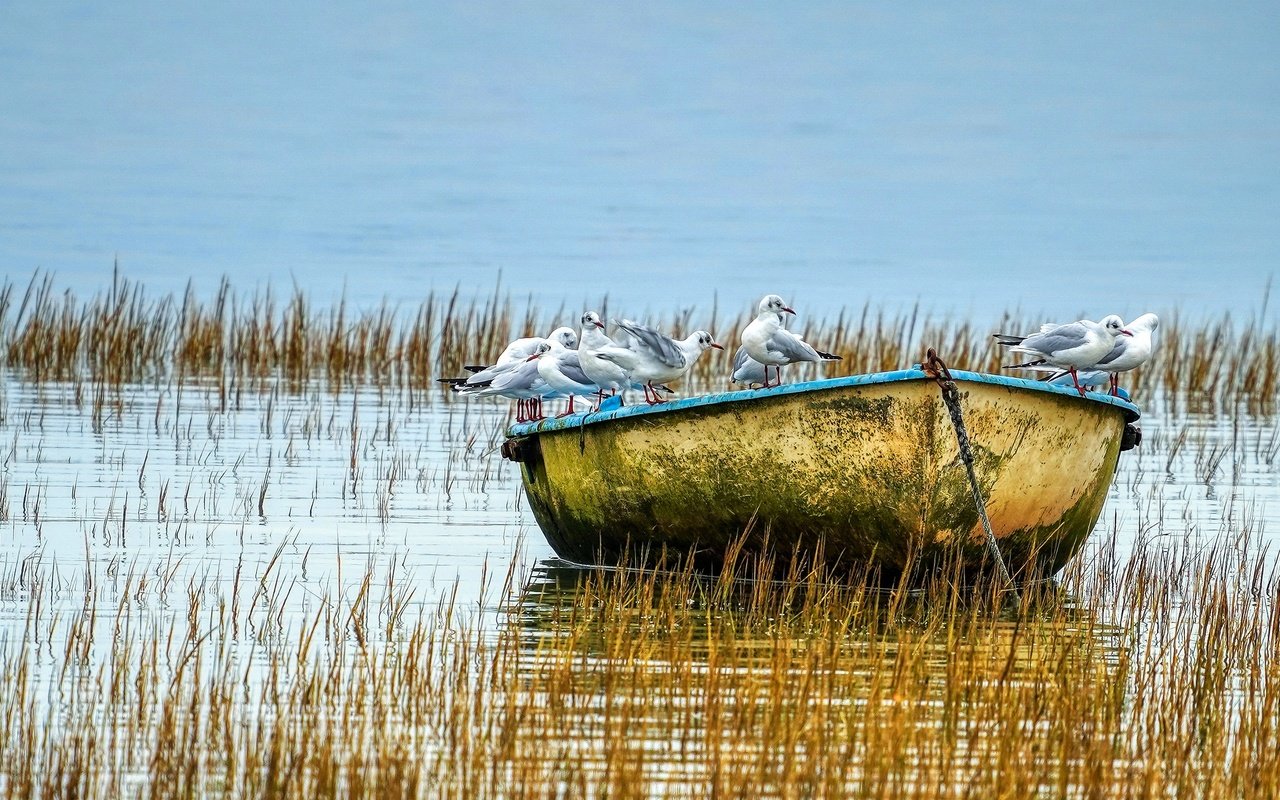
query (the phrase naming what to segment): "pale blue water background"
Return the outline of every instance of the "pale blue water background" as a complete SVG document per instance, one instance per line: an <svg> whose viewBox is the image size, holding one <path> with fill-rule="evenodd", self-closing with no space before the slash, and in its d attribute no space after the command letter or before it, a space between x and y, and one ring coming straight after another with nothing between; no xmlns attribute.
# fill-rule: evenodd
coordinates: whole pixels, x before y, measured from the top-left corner
<svg viewBox="0 0 1280 800"><path fill-rule="evenodd" d="M500 270L507 286L552 305L608 293L624 309L720 304L734 310L775 289L811 311L874 301L991 317L1009 307L1062 319L1077 312L1255 309L1280 259L1280 11L1275 3L536 3L216 4L43 2L0 6L0 270L18 280L43 267L83 294L107 285L113 259L154 292L179 291L190 277L207 292L225 272L238 288L299 283L318 301L417 301L430 288L490 289Z"/></svg>

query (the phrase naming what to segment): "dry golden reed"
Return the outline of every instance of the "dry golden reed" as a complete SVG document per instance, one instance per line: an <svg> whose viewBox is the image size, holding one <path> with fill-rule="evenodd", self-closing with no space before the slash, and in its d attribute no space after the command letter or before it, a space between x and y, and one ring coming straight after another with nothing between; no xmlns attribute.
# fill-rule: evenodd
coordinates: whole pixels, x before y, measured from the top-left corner
<svg viewBox="0 0 1280 800"><path fill-rule="evenodd" d="M182 587L141 572L89 580L81 612L56 613L47 570L25 565L21 581L32 602L23 642L0 645L0 797L251 797L306 798L691 797L1274 797L1280 790L1280 626L1273 558L1246 532L1200 548L1148 543L1122 562L1106 547L1072 567L1062 584L1042 584L1013 605L993 587L961 587L942 576L925 590L876 590L864 582L795 571L784 580L749 580L772 566L743 560L715 579L683 571L542 571L521 587L514 567L506 578L504 611L486 625L453 590L434 603L415 602L412 576L378 566L300 611L287 609L291 584L273 560L259 575L226 581L207 576ZM158 598L179 593L190 603L182 615L157 614ZM42 659L62 664L51 676L40 667Z"/></svg>
<svg viewBox="0 0 1280 800"><path fill-rule="evenodd" d="M189 287L180 300L170 296L151 300L139 285L117 275L106 293L81 301L69 292L57 292L52 275L36 273L24 289L8 281L0 286L0 349L6 366L18 369L26 381L86 381L100 389L129 382L173 379L213 381L225 395L323 381L333 391L366 384L403 390L423 399L449 396L434 379L464 374L463 365L489 362L513 338L544 333L561 324L577 328L581 310L560 308L549 314L516 302L497 285L491 295L468 301L459 292L427 295L415 310L383 305L353 313L341 299L335 307L317 308L298 286L281 299L270 288L242 296L224 279L207 302ZM1183 325L1176 314L1169 314L1159 329L1160 352L1152 364L1124 377L1126 388L1167 396L1174 410L1212 411L1241 407L1253 414L1274 414L1280 393L1280 328L1263 314L1244 320L1226 315ZM897 312L873 311L870 304L804 325L806 335L844 358L823 367L792 367L790 379L901 369L918 362L925 348L935 346L953 368L997 372L1007 355L993 345L992 332L1033 332L1040 322L998 314L978 320L923 316L918 308ZM648 322L681 333L705 326L729 351L704 357L678 389L683 395L730 389L727 378L738 332L750 318L750 301L727 319L718 307L699 317L689 308Z"/></svg>

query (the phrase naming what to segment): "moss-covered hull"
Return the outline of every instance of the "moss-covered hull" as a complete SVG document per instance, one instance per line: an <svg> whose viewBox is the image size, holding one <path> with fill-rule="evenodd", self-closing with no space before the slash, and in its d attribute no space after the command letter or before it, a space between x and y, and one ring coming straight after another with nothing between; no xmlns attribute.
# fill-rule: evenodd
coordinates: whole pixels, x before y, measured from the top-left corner
<svg viewBox="0 0 1280 800"><path fill-rule="evenodd" d="M773 391L741 392L680 402L658 412L640 409L511 429L531 509L554 549L564 558L584 563L614 563L630 548L676 555L697 552L713 562L746 529L777 554L819 551L832 563L872 562L892 575L908 564L957 553L968 563L979 564L986 549L950 419L936 384L919 373L904 372L812 383ZM1079 548L1098 520L1114 472L1126 421L1137 416L1128 403L1041 389L1029 382L956 373L980 483L993 529L1012 571L1034 567L1039 574L1056 572Z"/></svg>

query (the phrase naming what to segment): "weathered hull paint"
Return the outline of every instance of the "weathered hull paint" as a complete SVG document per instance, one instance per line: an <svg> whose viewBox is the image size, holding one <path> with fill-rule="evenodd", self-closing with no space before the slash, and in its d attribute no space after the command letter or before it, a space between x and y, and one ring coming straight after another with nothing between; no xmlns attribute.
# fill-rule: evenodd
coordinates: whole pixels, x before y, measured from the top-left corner
<svg viewBox="0 0 1280 800"><path fill-rule="evenodd" d="M629 551L697 553L712 564L745 529L777 554L822 552L832 564L870 563L893 575L909 563L925 563L958 553L966 564L978 565L985 554L984 539L951 424L936 383L914 370L685 400L656 409L631 409L512 428L509 435L520 444L524 486L537 522L560 557L583 563L616 563ZM1115 470L1126 420L1138 417L1134 406L1111 399L1042 389L1043 384L954 371L990 521L1012 571L1034 568L1040 575L1057 572L1078 550L1098 520Z"/></svg>

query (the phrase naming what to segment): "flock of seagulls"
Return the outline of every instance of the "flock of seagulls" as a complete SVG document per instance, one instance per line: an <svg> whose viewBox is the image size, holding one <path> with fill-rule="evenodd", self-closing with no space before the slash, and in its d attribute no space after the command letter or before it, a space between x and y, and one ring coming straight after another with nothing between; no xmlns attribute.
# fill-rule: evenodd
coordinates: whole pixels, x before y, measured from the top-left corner
<svg viewBox="0 0 1280 800"><path fill-rule="evenodd" d="M492 365L467 366L468 376L439 379L466 397L501 397L516 400L518 423L543 419L543 401L549 398L567 398L564 416L575 413L575 398L596 398L596 409L606 397L639 389L649 405L663 402L662 395L674 393L669 384L685 376L706 351L724 349L706 330L697 330L681 340L630 319L615 320L612 337L597 312L583 313L580 331L560 326L544 337L525 337L511 342ZM1155 348L1156 314L1146 313L1126 325L1119 316L1109 315L1098 322L1083 320L1060 325L1046 324L1036 333L1025 336L995 334L998 344L1031 359L1005 368L1056 373L1047 380L1065 384L1067 377L1083 397L1086 387L1110 382L1112 395L1118 393L1118 374L1137 368L1151 357ZM756 317L740 331L740 346L734 356L731 382L767 388L781 385L781 367L794 363L838 361L840 356L816 348L786 327L788 317L797 314L779 295L769 293L758 302Z"/></svg>
<svg viewBox="0 0 1280 800"><path fill-rule="evenodd" d="M1083 320L1060 325L1044 324L1038 333L1027 336L996 334L997 343L1013 352L1032 356L1032 360L1018 364L1004 365L1008 368L1056 373L1048 380L1065 384L1067 376L1083 397L1087 388L1109 382L1112 396L1118 394L1118 374L1135 369L1148 361L1156 349L1155 331L1160 323L1155 313L1145 313L1126 325L1118 315L1108 315L1098 322Z"/></svg>
<svg viewBox="0 0 1280 800"><path fill-rule="evenodd" d="M517 401L517 422L543 419L543 400L550 398L568 398L563 416L575 413L575 398L595 397L598 401L634 388L640 390L649 404L663 403L662 395L674 393L668 385L684 377L707 350L724 350L706 330L697 330L681 340L643 324L625 319L615 320L613 336L608 336L604 322L596 312L589 311L582 315L580 334L567 327L554 330L546 337L527 337L512 342L493 365L467 367L470 376L439 379L467 397L505 397ZM779 296L770 294L760 300L756 318L741 331L742 346L735 357L733 381L770 387L780 385L780 367L793 363L837 360L841 357L817 350L785 327L784 315L797 313Z"/></svg>

